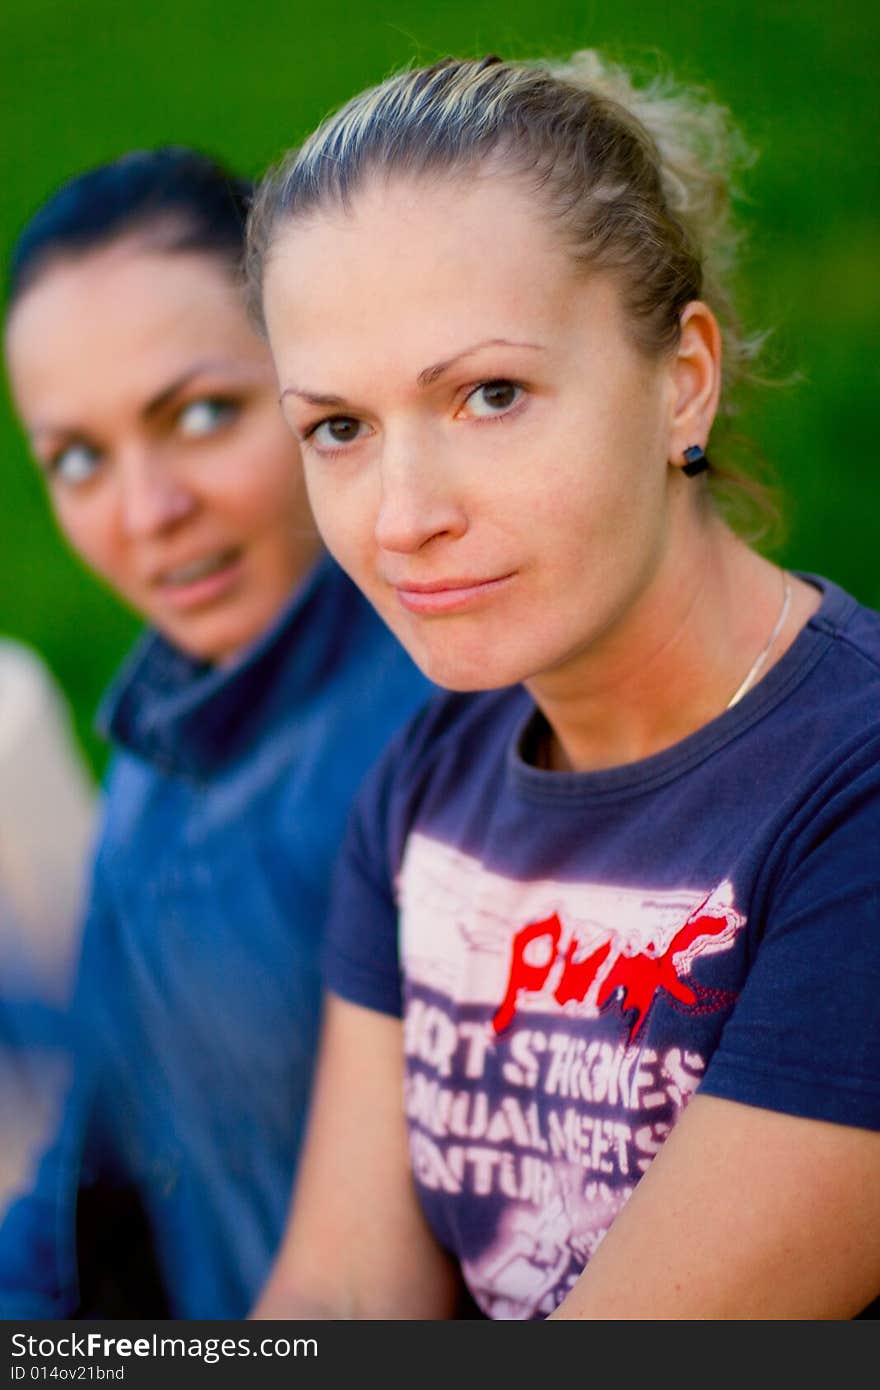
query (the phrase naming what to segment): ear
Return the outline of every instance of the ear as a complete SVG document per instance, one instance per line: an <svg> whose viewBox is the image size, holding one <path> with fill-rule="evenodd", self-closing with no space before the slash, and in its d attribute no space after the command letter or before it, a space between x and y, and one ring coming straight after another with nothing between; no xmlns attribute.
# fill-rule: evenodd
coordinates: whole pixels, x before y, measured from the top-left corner
<svg viewBox="0 0 880 1390"><path fill-rule="evenodd" d="M719 325L712 311L701 301L690 301L682 311L680 339L672 359L673 405L669 436L669 462L678 467L684 463L684 449L696 444L706 451L720 396L722 346Z"/></svg>

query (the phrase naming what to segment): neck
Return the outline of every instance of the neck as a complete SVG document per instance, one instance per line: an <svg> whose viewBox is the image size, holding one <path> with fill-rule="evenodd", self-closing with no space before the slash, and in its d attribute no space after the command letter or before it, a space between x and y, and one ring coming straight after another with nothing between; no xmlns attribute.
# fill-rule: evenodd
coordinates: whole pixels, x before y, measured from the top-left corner
<svg viewBox="0 0 880 1390"><path fill-rule="evenodd" d="M772 634L779 616L784 590L780 571L739 541L717 517L710 517L695 529L689 543L670 546L654 571L616 619L583 651L553 670L525 682L550 726L552 737L544 753L544 765L561 770L592 770L634 762L674 745L722 713ZM789 644L813 604L806 585L797 585L803 591L767 656L761 675L767 672Z"/></svg>

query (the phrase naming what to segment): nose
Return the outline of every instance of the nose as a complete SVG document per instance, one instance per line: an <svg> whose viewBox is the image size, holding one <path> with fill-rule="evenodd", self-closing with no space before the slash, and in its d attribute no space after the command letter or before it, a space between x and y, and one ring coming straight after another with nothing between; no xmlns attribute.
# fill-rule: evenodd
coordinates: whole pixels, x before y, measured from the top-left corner
<svg viewBox="0 0 880 1390"><path fill-rule="evenodd" d="M192 493L158 456L144 449L120 459L118 468L121 520L125 534L131 539L148 539L172 528L191 513L197 504Z"/></svg>
<svg viewBox="0 0 880 1390"><path fill-rule="evenodd" d="M457 539L468 530L468 518L451 463L443 458L441 450L428 440L411 438L395 441L387 438L381 462L381 499L375 525L376 542L381 549L391 552L413 554L437 538Z"/></svg>

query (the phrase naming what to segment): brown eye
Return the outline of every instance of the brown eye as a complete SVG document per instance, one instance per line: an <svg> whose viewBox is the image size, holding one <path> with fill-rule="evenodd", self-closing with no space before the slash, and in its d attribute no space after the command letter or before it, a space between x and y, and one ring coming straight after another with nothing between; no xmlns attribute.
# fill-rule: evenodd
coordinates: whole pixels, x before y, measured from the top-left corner
<svg viewBox="0 0 880 1390"><path fill-rule="evenodd" d="M469 394L466 403L470 414L477 418L488 418L494 415L502 415L516 405L523 395L523 388L506 379L498 379L483 383Z"/></svg>
<svg viewBox="0 0 880 1390"><path fill-rule="evenodd" d="M364 427L362 422L352 417L337 416L323 421L312 430L307 437L311 439L319 449L330 450L353 443L360 435Z"/></svg>

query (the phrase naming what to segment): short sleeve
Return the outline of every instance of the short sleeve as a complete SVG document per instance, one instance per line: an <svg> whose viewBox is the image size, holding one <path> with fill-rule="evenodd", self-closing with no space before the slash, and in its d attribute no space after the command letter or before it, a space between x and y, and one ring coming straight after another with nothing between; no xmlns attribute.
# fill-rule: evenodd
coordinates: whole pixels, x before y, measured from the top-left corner
<svg viewBox="0 0 880 1390"><path fill-rule="evenodd" d="M397 930L398 920L392 869L393 849L390 838L390 809L398 744L396 739L365 781L354 802L335 869L329 916L322 954L323 977L326 987L346 1000L398 1018L403 1014Z"/></svg>
<svg viewBox="0 0 880 1390"><path fill-rule="evenodd" d="M880 1130L880 758L877 740L838 772L835 791L812 810L787 854L785 865L763 911L763 933L749 976L700 1087L702 1092L804 1117Z"/></svg>

